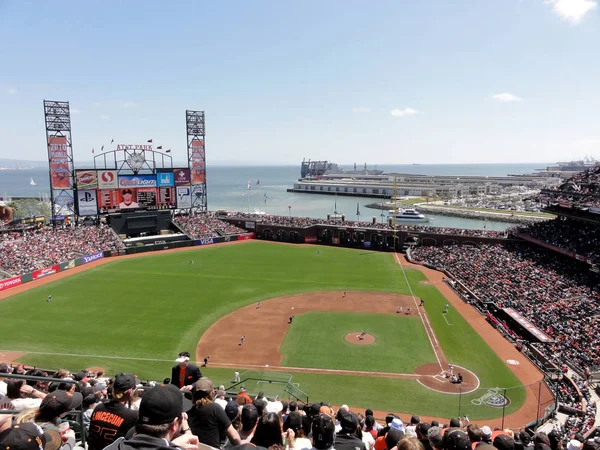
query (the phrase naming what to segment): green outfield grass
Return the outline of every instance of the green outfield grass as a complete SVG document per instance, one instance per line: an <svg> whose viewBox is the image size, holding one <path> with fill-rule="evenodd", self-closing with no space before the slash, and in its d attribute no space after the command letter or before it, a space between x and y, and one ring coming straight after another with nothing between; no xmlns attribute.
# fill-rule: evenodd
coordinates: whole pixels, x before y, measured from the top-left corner
<svg viewBox="0 0 600 450"><path fill-rule="evenodd" d="M435 361L435 357L424 328L418 316L405 316L385 314L371 314L332 312L318 312L314 311L297 316L290 328L280 349L284 356L282 365L296 367L313 367L335 369L381 372L414 373L414 369L420 365ZM361 346L345 342L345 336L350 332L357 332L364 330L376 338L374 344ZM410 344L411 357L402 357L405 348Z"/></svg>
<svg viewBox="0 0 600 450"><path fill-rule="evenodd" d="M93 366L104 366L109 373L131 371L144 378L161 380L169 375L174 356L183 349L193 352L200 337L211 324L231 311L260 300L301 292L335 290L380 291L409 294L408 286L392 254L326 247L301 247L259 242L251 242L229 246L214 246L181 252L154 253L138 258L116 259L107 264L10 297L0 302L0 316L3 320L0 350L29 351L22 362L49 368L66 367L74 371ZM349 348L347 364L335 354L345 348L344 342L326 335L295 335L295 329L303 327L303 316L321 321L324 329L339 334L365 328L364 322L373 323L369 314L357 319L344 315L348 330L338 325L337 313L310 313L296 317L292 331L283 344L285 364L345 368L363 358L362 370L406 372L423 360L435 361L426 336L418 319L402 318L402 327L412 330L401 337L386 320L377 320L373 330L384 347L369 346L381 355L364 361L362 348ZM425 415L451 416L457 412L457 396L435 393L410 380L301 373L293 376L312 399L394 411L404 410ZM405 272L415 295L426 299L426 309L436 334L448 359L477 373L485 387L511 387L520 384L517 379L466 322L452 308L447 316L452 326L447 325L441 313L446 300L434 286L419 284L425 279L420 271ZM463 396L463 410L472 418L497 417L501 411L487 407L469 408L469 396ZM524 401L524 388L511 390L509 412L516 410ZM209 368L204 372L219 381L231 378L234 370ZM302 350L302 337L313 351L317 342L321 346L310 354ZM52 304L45 301L50 293L53 297Z"/></svg>

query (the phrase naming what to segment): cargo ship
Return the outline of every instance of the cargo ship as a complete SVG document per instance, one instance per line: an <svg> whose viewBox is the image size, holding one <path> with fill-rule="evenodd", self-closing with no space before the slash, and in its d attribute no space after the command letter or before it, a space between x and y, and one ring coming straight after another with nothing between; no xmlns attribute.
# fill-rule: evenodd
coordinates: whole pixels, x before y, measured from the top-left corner
<svg viewBox="0 0 600 450"><path fill-rule="evenodd" d="M326 175L345 175L350 177L357 175L379 175L383 174L383 170L367 169L367 165L365 162L363 170L357 170L357 166L355 162L354 166L354 170L344 170L335 163L327 161L312 161L303 159L301 166L301 179L316 178Z"/></svg>

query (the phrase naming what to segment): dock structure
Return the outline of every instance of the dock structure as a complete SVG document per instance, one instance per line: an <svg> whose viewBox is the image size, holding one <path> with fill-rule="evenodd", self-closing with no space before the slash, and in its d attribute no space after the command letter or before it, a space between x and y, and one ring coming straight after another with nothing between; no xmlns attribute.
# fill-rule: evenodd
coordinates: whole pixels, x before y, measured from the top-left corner
<svg viewBox="0 0 600 450"><path fill-rule="evenodd" d="M543 177L532 175L522 175L501 177L471 176L458 177L452 176L399 174L365 175L350 178L341 174L332 174L316 178L307 178L298 180L287 192L318 194L380 198L391 198L395 196L436 197L457 197L493 194L500 191L503 187L521 186L532 189L538 189L556 186L562 181L558 177ZM397 181L396 188L394 193L394 177Z"/></svg>

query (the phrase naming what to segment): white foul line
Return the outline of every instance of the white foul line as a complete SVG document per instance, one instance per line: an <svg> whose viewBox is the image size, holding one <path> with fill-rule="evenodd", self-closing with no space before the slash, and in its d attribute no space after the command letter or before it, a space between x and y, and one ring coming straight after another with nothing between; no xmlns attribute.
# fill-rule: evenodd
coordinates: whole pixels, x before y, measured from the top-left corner
<svg viewBox="0 0 600 450"><path fill-rule="evenodd" d="M449 326L451 326L454 324L449 323L446 316L447 316L444 312L443 316L446 322Z"/></svg>
<svg viewBox="0 0 600 450"><path fill-rule="evenodd" d="M433 330L426 316L422 314L415 297L405 272L398 254L394 251L394 257L396 261L400 266L414 303L417 311L425 329L427 335L429 339L433 351L441 371L443 368L441 362L436 349L436 345L440 346L438 342ZM428 330L428 326L429 328L429 333Z"/></svg>

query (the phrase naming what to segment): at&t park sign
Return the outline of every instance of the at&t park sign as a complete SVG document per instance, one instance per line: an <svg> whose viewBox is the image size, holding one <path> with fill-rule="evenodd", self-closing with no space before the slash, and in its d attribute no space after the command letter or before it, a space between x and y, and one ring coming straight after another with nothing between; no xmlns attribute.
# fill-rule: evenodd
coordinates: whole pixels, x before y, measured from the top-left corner
<svg viewBox="0 0 600 450"><path fill-rule="evenodd" d="M151 144L118 144L116 150L119 151L153 151L153 145Z"/></svg>

